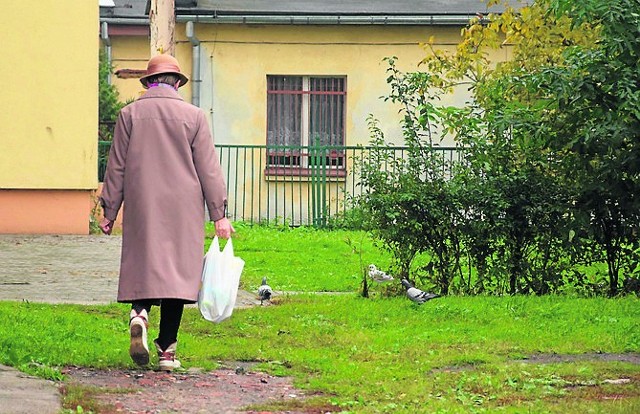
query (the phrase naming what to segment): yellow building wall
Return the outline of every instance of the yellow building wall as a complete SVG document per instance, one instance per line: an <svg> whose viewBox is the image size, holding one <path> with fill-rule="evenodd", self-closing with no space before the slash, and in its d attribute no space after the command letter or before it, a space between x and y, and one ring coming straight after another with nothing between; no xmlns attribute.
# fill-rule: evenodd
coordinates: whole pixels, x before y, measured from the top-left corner
<svg viewBox="0 0 640 414"><path fill-rule="evenodd" d="M211 74L202 74L213 79L212 90L202 90L201 95L213 94L212 104L202 108L210 113L217 142L240 144L266 144L266 75L327 75L347 76L347 113L346 135L347 145L365 144L370 140L366 120L370 113L377 117L388 140L400 145L402 136L399 121L398 107L389 102L384 102L380 97L389 94L390 88L386 82L388 65L382 59L396 55L398 67L406 71L418 70L418 64L428 53L419 45L434 35L436 48L454 48L460 39L460 27L426 26L417 27L399 26L253 26L198 24L196 33L204 48L203 57L207 61ZM470 96L463 90L443 100L443 104L463 104ZM507 50L494 52L493 60L507 59Z"/></svg>
<svg viewBox="0 0 640 414"><path fill-rule="evenodd" d="M96 162L97 152L96 136L98 91L97 79L98 59L95 37L98 25L98 2L81 0L58 2L28 0L3 4L0 22L0 78L4 79L0 101L0 186L4 188L55 189L94 189L97 184Z"/></svg>
<svg viewBox="0 0 640 414"><path fill-rule="evenodd" d="M38 226L21 227L12 212L18 205L25 220L53 222L57 221L62 224L42 228L42 232L88 232L90 191L97 186L97 157L98 51L96 47L96 36L98 25L98 5L96 1L72 0L61 2L25 0L4 3L0 14L0 78L3 82L0 104L0 220L0 232L38 232ZM42 190L42 197L33 193ZM76 211L83 211L80 218ZM66 207L57 210L58 205Z"/></svg>
<svg viewBox="0 0 640 414"><path fill-rule="evenodd" d="M401 145L402 137L397 106L379 98L390 93L387 77L385 57L397 56L397 66L404 71L420 70L418 64L428 53L420 44L433 36L436 48L454 50L460 39L460 27L432 26L351 26L235 25L198 23L195 29L196 36L201 42L202 72L201 106L209 115L217 142L237 144L266 144L266 74L347 76L346 145L366 144L370 139L366 121L370 113L380 120L380 124L390 142ZM145 69L149 54L149 38L144 36L112 36L112 60L114 69ZM192 78L192 47L185 35L185 23L176 24L176 56L185 74ZM136 99L143 91L138 79L118 79L114 74L113 82L118 89L122 101ZM470 97L463 87L457 92L443 98L442 104L463 105ZM503 61L509 58L509 48L493 51L489 58L494 61ZM179 90L185 100L191 102L192 82ZM449 136L442 144L453 145L453 141Z"/></svg>

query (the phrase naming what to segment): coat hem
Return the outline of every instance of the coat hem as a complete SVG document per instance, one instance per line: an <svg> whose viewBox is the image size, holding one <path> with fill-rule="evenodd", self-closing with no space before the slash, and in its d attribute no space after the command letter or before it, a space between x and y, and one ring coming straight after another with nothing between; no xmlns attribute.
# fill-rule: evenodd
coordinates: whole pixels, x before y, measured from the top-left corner
<svg viewBox="0 0 640 414"><path fill-rule="evenodd" d="M130 304L134 302L141 301L152 301L154 306L160 306L163 299L182 300L184 304L193 304L197 303L197 300L171 297L172 298L164 297L162 298L148 298L126 299L118 299L117 302L120 303L126 303Z"/></svg>

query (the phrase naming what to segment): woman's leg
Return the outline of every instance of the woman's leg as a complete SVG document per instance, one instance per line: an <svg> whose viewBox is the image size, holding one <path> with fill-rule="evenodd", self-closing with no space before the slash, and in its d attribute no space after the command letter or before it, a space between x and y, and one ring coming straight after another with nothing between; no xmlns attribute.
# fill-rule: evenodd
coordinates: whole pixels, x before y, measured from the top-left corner
<svg viewBox="0 0 640 414"><path fill-rule="evenodd" d="M159 336L157 340L158 345L164 350L177 341L178 331L180 326L184 308L184 301L179 299L163 299L160 306L160 317Z"/></svg>
<svg viewBox="0 0 640 414"><path fill-rule="evenodd" d="M170 371L180 367L180 362L175 358L177 343L177 337L184 308L184 301L175 299L163 299L160 308L161 315L160 320L160 328L159 337L154 342L158 351L159 370Z"/></svg>

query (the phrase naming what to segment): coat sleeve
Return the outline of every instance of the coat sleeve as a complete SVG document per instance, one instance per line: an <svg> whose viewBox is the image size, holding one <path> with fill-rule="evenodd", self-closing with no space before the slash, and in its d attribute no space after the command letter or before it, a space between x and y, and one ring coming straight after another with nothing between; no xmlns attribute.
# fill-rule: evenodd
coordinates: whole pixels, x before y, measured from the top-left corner
<svg viewBox="0 0 640 414"><path fill-rule="evenodd" d="M204 113L199 110L196 135L192 143L192 151L195 168L199 179L209 212L211 221L216 221L226 216L227 198L226 187L218 155Z"/></svg>
<svg viewBox="0 0 640 414"><path fill-rule="evenodd" d="M129 143L131 127L124 115L124 111L121 111L116 122L113 140L106 169L100 200L104 213L104 217L110 220L115 221L122 204L124 196L124 178L127 152Z"/></svg>

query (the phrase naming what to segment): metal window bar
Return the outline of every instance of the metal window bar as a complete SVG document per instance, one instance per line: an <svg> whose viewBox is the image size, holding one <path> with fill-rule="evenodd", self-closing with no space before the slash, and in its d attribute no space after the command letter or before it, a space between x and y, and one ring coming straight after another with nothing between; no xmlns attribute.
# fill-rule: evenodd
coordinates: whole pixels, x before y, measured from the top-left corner
<svg viewBox="0 0 640 414"><path fill-rule="evenodd" d="M346 91L345 87L346 79L342 77L313 77L269 75L267 79L267 143L270 147L267 164L276 167L308 167L308 162L321 161L315 157L310 157L299 153L291 146L318 145L329 145L342 146L344 142L344 128ZM338 163L343 162L345 157L333 155L329 160Z"/></svg>

